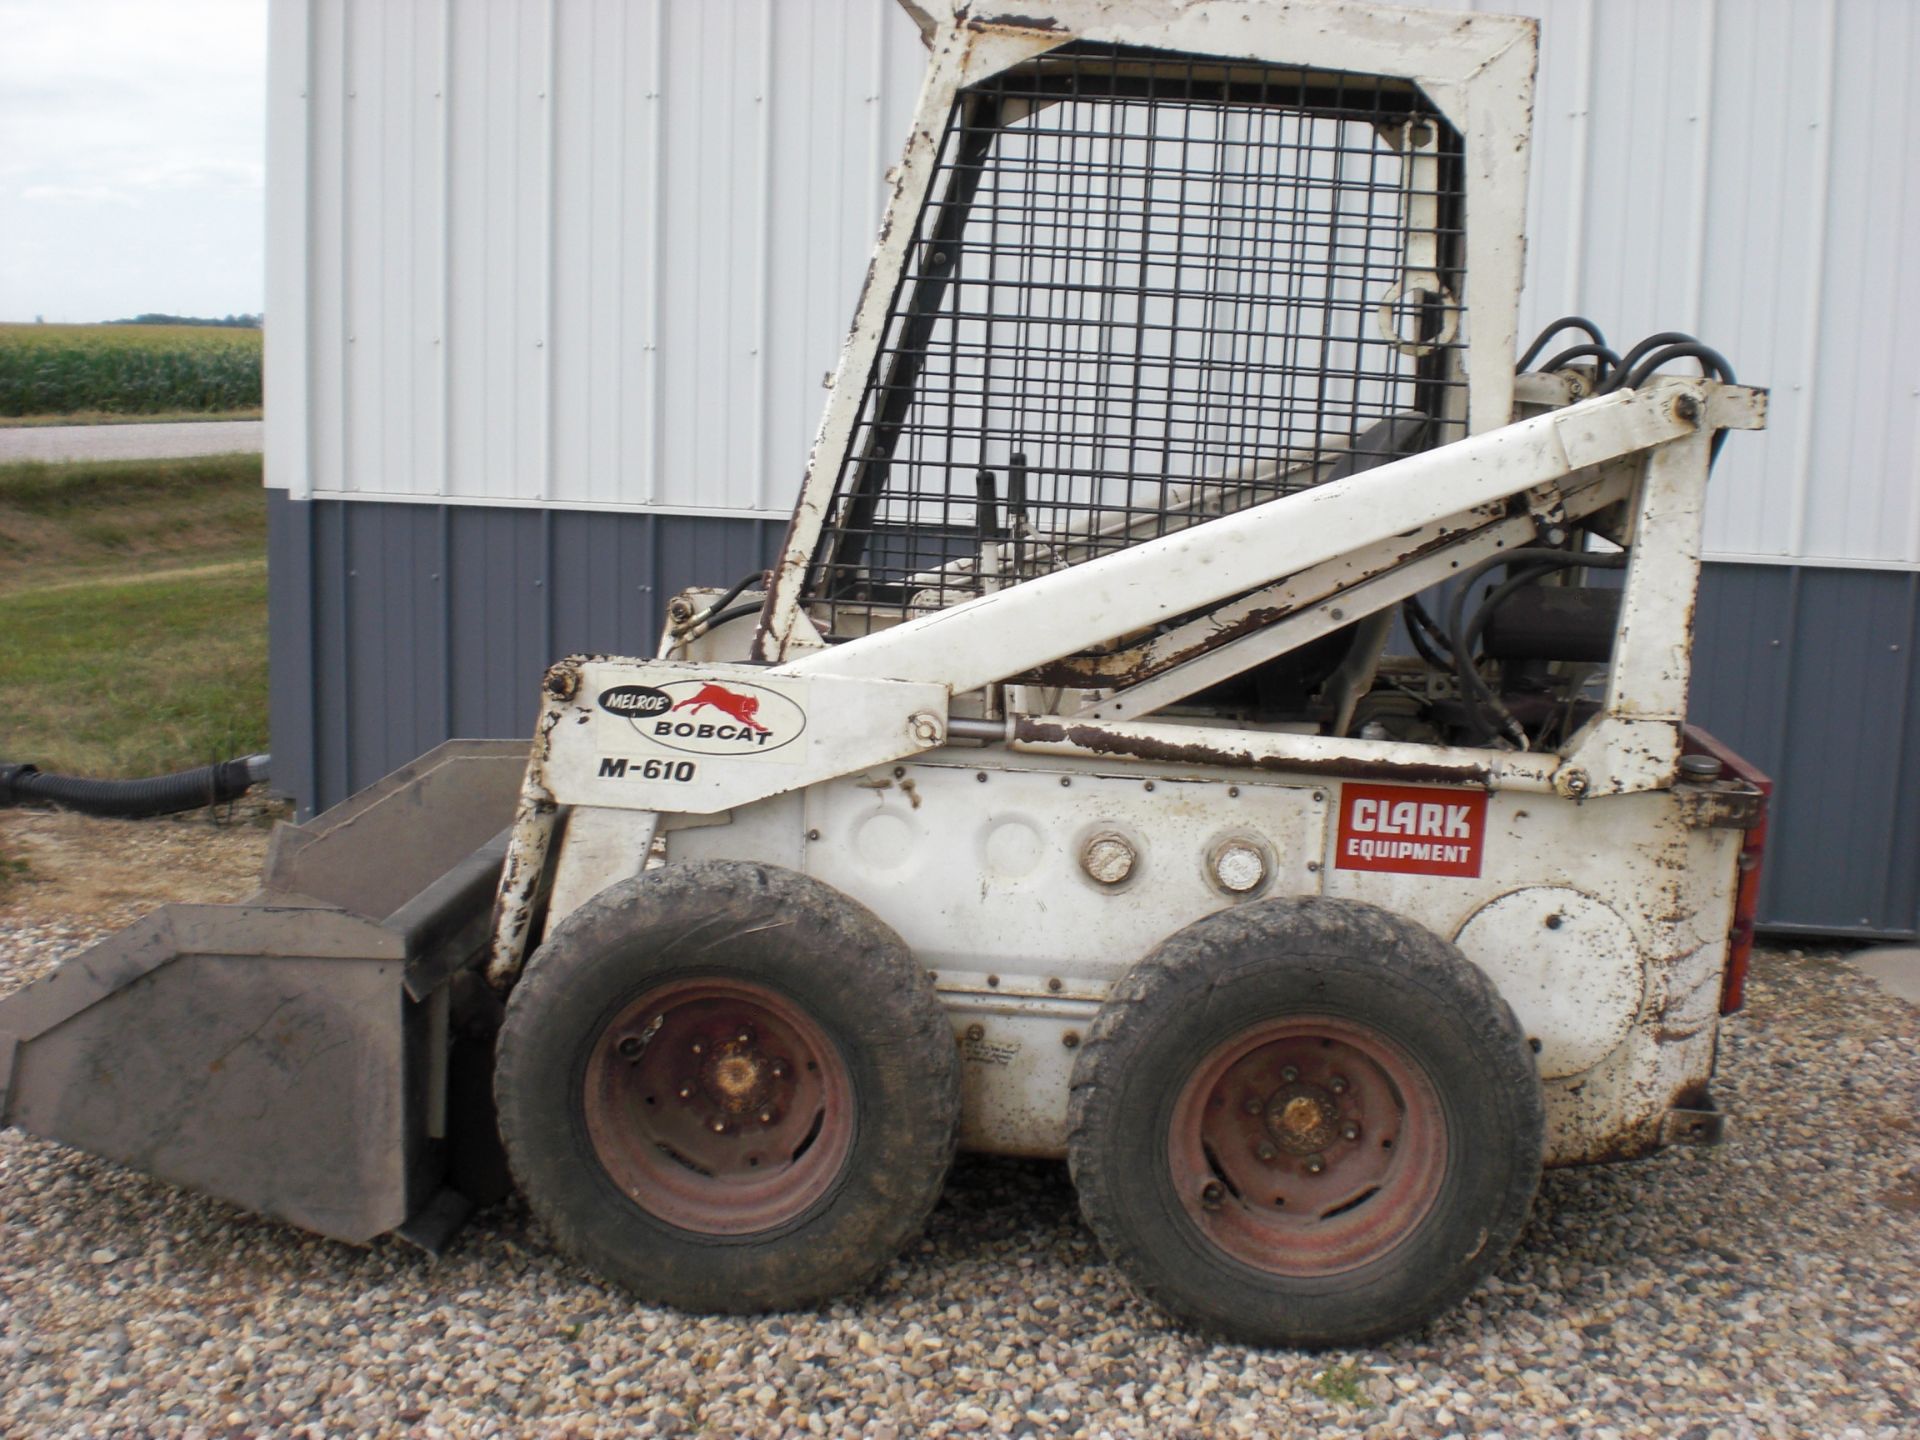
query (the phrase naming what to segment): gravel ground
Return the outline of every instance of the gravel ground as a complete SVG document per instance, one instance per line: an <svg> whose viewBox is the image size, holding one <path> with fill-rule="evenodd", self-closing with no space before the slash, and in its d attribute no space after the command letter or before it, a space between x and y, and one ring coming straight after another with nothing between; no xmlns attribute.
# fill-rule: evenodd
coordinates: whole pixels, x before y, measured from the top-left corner
<svg viewBox="0 0 1920 1440"><path fill-rule="evenodd" d="M14 1131L0 1134L0 1436L605 1436L726 1435L1429 1436L1896 1437L1920 1433L1920 1010L1883 995L1827 952L1763 954L1745 1016L1727 1027L1719 1094L1738 1126L1722 1150L1672 1152L1633 1166L1550 1174L1522 1244L1483 1291L1428 1329L1379 1348L1320 1355L1248 1350L1181 1333L1128 1293L1079 1222L1063 1166L962 1157L927 1234L868 1292L821 1312L749 1320L692 1318L636 1306L554 1256L517 1202L483 1212L439 1262L394 1241L359 1251L264 1222ZM30 896L0 913L0 993L42 971L97 934Z"/></svg>
<svg viewBox="0 0 1920 1440"><path fill-rule="evenodd" d="M203 421L55 426L0 427L0 462L172 458L242 452L259 453L263 447L263 421Z"/></svg>

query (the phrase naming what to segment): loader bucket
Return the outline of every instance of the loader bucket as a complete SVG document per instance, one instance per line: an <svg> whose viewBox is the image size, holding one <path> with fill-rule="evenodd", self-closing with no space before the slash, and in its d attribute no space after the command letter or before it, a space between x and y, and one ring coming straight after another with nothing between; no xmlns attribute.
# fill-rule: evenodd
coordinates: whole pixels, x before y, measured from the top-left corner
<svg viewBox="0 0 1920 1440"><path fill-rule="evenodd" d="M361 1243L394 1229L432 1245L457 1223L469 1201L447 1187L462 1115L449 1102L449 1073L486 1069L495 1006L472 968L485 954L491 902L528 750L524 741L449 741L304 825L281 827L272 838L261 891L238 905L167 905L0 1002L0 1121L331 1237Z"/></svg>

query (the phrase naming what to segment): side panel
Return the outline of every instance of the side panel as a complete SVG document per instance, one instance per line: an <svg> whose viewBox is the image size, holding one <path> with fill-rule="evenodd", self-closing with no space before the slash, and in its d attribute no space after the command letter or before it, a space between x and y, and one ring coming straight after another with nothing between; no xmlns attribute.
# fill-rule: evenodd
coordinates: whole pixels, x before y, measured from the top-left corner
<svg viewBox="0 0 1920 1440"><path fill-rule="evenodd" d="M1062 1153L1071 1052L1112 983L1165 936L1216 909L1268 895L1322 893L1380 904L1458 942L1495 980L1535 1041L1548 1087L1552 1163L1622 1157L1654 1146L1665 1111L1703 1089L1711 1073L1719 978L1732 904L1737 832L1686 830L1664 793L1575 803L1551 796L1401 786L1444 832L1452 807L1485 804L1470 822L1479 873L1449 854L1437 874L1341 867L1343 787L1314 779L1051 763L1011 769L955 753L830 782L666 837L670 861L722 856L792 863L860 900L897 930L937 978L966 1061L967 1144L1020 1155Z"/></svg>

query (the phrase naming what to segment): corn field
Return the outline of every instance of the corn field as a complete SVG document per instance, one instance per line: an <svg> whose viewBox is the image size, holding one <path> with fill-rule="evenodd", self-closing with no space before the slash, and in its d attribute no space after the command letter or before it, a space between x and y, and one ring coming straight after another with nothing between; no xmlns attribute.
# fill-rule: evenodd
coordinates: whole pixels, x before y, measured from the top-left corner
<svg viewBox="0 0 1920 1440"><path fill-rule="evenodd" d="M262 402L261 331L211 326L0 324L0 417L33 416L96 412L127 414L192 411L210 412L259 407Z"/></svg>

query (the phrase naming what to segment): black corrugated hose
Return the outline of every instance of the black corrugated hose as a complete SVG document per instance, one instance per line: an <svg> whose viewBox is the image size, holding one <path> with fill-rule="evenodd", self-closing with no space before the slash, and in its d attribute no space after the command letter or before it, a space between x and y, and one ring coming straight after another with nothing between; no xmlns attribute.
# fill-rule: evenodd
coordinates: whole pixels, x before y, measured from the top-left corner
<svg viewBox="0 0 1920 1440"><path fill-rule="evenodd" d="M261 753L162 776L122 780L103 780L44 773L31 764L0 763L0 807L46 802L82 814L111 818L138 819L188 810L234 800L254 784L268 777L271 757Z"/></svg>

